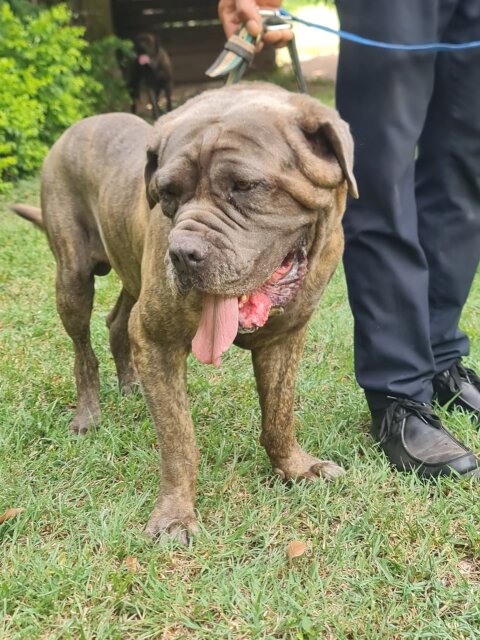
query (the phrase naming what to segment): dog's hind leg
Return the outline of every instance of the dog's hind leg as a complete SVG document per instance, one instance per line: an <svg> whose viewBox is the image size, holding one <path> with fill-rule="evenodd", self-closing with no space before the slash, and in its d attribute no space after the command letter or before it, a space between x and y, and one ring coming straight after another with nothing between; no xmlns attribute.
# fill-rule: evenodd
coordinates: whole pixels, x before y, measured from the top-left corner
<svg viewBox="0 0 480 640"><path fill-rule="evenodd" d="M134 368L128 331L128 323L132 307L135 303L135 299L131 297L125 289L122 290L119 297L114 307L108 316L106 322L108 329L109 327L110 346L115 363L121 392L129 396L133 391L137 381L136 373Z"/></svg>
<svg viewBox="0 0 480 640"><path fill-rule="evenodd" d="M165 93L167 105L167 111L169 112L171 111L173 107L172 102L172 88L171 83L168 83L165 88Z"/></svg>
<svg viewBox="0 0 480 640"><path fill-rule="evenodd" d="M252 357L262 413L262 429L260 441L268 453L274 472L286 481L301 479L315 480L321 477L332 479L343 473L343 469L332 462L315 458L300 448L295 437L294 426L294 407L295 385L299 360L302 354L306 327L286 337L282 336L278 341L252 350Z"/></svg>
<svg viewBox="0 0 480 640"><path fill-rule="evenodd" d="M90 426L95 426L100 420L98 363L92 348L90 338L90 319L93 305L94 291L94 276L93 271L70 263L68 267L59 260L57 267L56 294L57 298L57 308L64 326L73 343L75 356L74 365L74 370L77 392L77 404L76 413L71 425L72 432L76 434L83 434L87 432Z"/></svg>
<svg viewBox="0 0 480 640"><path fill-rule="evenodd" d="M152 109L153 115L155 119L159 118L161 114L160 109L158 103L159 95L157 91L153 89L149 89L148 94L150 100L152 105Z"/></svg>
<svg viewBox="0 0 480 640"><path fill-rule="evenodd" d="M137 113L137 103L140 98L140 80L138 75L135 75L130 81L128 85L128 92L131 98L130 111L133 115Z"/></svg>

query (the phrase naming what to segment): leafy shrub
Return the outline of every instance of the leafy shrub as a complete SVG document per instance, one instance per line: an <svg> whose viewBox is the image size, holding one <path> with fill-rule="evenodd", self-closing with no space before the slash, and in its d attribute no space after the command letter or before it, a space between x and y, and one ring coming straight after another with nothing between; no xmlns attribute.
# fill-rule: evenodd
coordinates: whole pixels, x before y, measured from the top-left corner
<svg viewBox="0 0 480 640"><path fill-rule="evenodd" d="M0 190L5 190L5 181L26 175L38 168L49 145L73 122L93 112L95 102L100 92L100 87L90 76L91 62L87 52L88 45L82 38L84 30L79 27L68 26L72 15L65 5L58 5L51 8L27 15L22 19L15 15L8 4L0 3Z"/></svg>
<svg viewBox="0 0 480 640"><path fill-rule="evenodd" d="M45 116L44 110L38 101L31 97L23 79L16 73L17 69L13 61L7 58L0 58L0 177L6 179L31 172L38 167L47 149L46 145L39 139ZM5 185L0 181L0 192L5 190Z"/></svg>
<svg viewBox="0 0 480 640"><path fill-rule="evenodd" d="M115 36L111 36L91 43L88 50L92 63L92 78L104 88L98 93L95 103L96 112L106 112L127 110L130 100L120 65L125 65L134 55L132 41L124 40Z"/></svg>
<svg viewBox="0 0 480 640"><path fill-rule="evenodd" d="M28 16L38 15L40 8L37 4L32 4L31 0L6 0L15 15L23 19Z"/></svg>

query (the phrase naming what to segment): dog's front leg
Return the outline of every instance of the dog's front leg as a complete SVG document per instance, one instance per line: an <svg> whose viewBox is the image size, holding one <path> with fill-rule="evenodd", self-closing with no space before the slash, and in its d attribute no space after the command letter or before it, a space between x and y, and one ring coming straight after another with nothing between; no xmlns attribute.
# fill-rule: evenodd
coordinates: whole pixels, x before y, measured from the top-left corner
<svg viewBox="0 0 480 640"><path fill-rule="evenodd" d="M332 479L343 473L343 469L332 462L318 459L305 452L296 441L294 430L294 408L295 386L299 361L303 351L306 326L298 331L280 338L275 341L252 350L252 357L262 413L262 430L260 440L269 455L274 472L286 481L301 479L316 480L320 477Z"/></svg>
<svg viewBox="0 0 480 640"><path fill-rule="evenodd" d="M193 426L188 406L186 386L186 361L188 353L186 346L178 346L164 335L162 339L151 336L142 323L138 303L132 311L129 326L133 355L143 392L158 435L161 461L161 480L159 496L145 530L147 534L158 539L167 538L174 538L185 544L188 542L188 534L197 531L197 526L194 511L195 487L198 463L198 451L195 440Z"/></svg>

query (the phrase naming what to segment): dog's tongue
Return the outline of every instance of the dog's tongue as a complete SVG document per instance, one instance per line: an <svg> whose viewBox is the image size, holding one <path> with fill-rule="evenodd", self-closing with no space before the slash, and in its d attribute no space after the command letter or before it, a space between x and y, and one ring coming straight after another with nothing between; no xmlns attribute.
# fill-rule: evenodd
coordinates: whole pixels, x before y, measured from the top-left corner
<svg viewBox="0 0 480 640"><path fill-rule="evenodd" d="M141 54L137 59L139 64L141 65L145 65L150 64L151 60L149 56L145 54Z"/></svg>
<svg viewBox="0 0 480 640"><path fill-rule="evenodd" d="M212 364L220 367L221 356L231 346L238 332L238 321L239 313L237 297L228 297L204 294L203 307L199 326L192 342L192 351L199 361L205 364Z"/></svg>

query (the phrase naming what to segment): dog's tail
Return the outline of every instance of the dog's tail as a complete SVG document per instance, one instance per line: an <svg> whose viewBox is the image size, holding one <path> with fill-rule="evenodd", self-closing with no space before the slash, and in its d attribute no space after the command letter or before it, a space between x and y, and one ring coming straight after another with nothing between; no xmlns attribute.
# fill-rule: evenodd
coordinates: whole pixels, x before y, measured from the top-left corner
<svg viewBox="0 0 480 640"><path fill-rule="evenodd" d="M42 213L40 208L24 204L10 204L10 209L23 218L31 222L36 226L43 231L45 231L45 229L42 217Z"/></svg>

